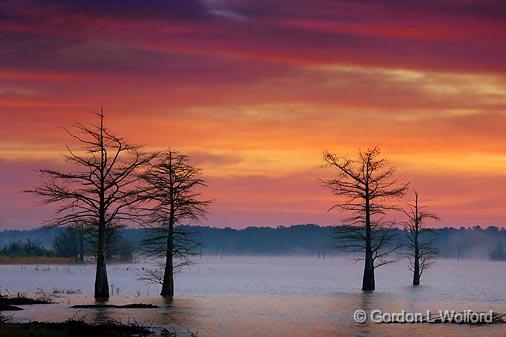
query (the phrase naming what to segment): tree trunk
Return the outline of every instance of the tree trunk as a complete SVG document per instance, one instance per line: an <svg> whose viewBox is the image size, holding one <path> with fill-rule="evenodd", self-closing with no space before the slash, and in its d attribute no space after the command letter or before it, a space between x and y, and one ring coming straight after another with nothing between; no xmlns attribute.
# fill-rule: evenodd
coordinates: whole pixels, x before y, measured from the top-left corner
<svg viewBox="0 0 506 337"><path fill-rule="evenodd" d="M362 289L364 291L368 291L375 290L374 264L373 258L372 245L372 233L370 217L370 208L369 199L370 198L366 197L366 203L365 212L366 210L365 219L366 240L365 245L365 262L363 278Z"/></svg>
<svg viewBox="0 0 506 337"><path fill-rule="evenodd" d="M420 284L420 256L419 241L420 221L418 205L418 194L415 190L415 213L414 248L414 264L413 273L414 271L413 280L413 285L416 286Z"/></svg>
<svg viewBox="0 0 506 337"><path fill-rule="evenodd" d="M94 299L107 300L109 297L109 288L107 275L106 264L106 246L106 234L105 229L101 228L100 227L97 248L97 264L96 268L95 291Z"/></svg>
<svg viewBox="0 0 506 337"><path fill-rule="evenodd" d="M174 298L174 293L173 262L173 231L170 227L169 234L167 240L167 244L166 259L164 275L163 281L162 288L160 295L164 297L170 298Z"/></svg>
<svg viewBox="0 0 506 337"><path fill-rule="evenodd" d="M174 169L172 163L172 152L169 152L168 164L169 170L169 198L170 210L168 222L168 230L166 252L166 261L163 281L162 285L161 296L171 299L174 297L174 276L173 278L174 270L173 259L174 245L174 241L173 237L174 233L175 217L175 210Z"/></svg>
<svg viewBox="0 0 506 337"><path fill-rule="evenodd" d="M419 254L418 239L416 234L415 239L415 247L413 273L414 271L413 278L413 285L417 286L418 285L420 284L420 259Z"/></svg>
<svg viewBox="0 0 506 337"><path fill-rule="evenodd" d="M372 253L372 248L370 234L369 235L369 239L367 239L367 233L366 236L366 243L365 262L363 278L362 289L364 291L368 291L375 290L375 282L374 267Z"/></svg>
<svg viewBox="0 0 506 337"><path fill-rule="evenodd" d="M109 289L106 266L107 237L105 215L106 217L105 194L105 186L106 158L107 154L104 145L104 140L103 111L101 107L100 124L100 144L101 158L100 175L99 202L98 236L97 245L97 261L95 285L95 299L108 300L109 296Z"/></svg>

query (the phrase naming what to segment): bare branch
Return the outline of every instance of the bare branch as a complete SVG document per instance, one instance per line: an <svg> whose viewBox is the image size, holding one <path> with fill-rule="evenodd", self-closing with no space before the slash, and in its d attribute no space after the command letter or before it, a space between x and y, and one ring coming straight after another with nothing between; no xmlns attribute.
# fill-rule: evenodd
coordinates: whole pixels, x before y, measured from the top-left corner
<svg viewBox="0 0 506 337"><path fill-rule="evenodd" d="M364 253L365 266L363 290L374 290L374 280L373 273L375 268L391 262L388 256L400 247L393 238L392 224L390 226L382 217L399 209L392 202L403 196L408 187L408 183L400 183L394 178L395 172L385 159L379 158L381 152L377 146L364 152L360 151L357 158L353 159L337 156L328 152L323 155L324 164L335 169L335 178L323 180L323 184L337 197L337 201L329 210L338 209L343 211L347 214L346 225L338 228L334 234L337 243L336 247L348 252L359 252Z"/></svg>

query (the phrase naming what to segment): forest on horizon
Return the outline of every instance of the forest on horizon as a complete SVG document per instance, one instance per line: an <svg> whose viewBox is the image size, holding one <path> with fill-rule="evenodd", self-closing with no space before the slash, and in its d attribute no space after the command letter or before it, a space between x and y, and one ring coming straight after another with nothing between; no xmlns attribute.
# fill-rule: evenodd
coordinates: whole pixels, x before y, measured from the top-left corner
<svg viewBox="0 0 506 337"><path fill-rule="evenodd" d="M192 231L201 245L197 252L206 255L238 255L311 255L323 257L324 251L327 256L334 256L344 253L335 247L335 242L332 235L338 226L321 226L313 224L302 224L289 226L267 227L248 227L243 229L207 227L203 226L181 226L181 228ZM506 230L493 226L484 228L477 226L465 228L444 227L434 229L435 235L435 245L439 253L438 258L469 258L504 259L504 247L502 243L506 241ZM50 250L54 248L54 241L58 234L65 230L64 228L42 229L44 228L25 230L6 230L0 232L0 249L12 242L25 242L29 240L39 244L43 247ZM133 253L139 252L143 239L148 234L148 230L143 228L126 228L121 231L119 243L128 245ZM396 240L402 244L406 239L402 229L394 229Z"/></svg>

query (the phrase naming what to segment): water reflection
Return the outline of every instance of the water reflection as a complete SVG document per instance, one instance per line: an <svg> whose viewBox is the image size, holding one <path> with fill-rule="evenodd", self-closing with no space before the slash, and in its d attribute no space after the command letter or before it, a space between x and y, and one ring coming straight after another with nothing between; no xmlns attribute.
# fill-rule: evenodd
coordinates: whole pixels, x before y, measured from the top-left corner
<svg viewBox="0 0 506 337"><path fill-rule="evenodd" d="M137 266L111 266L109 275L121 292L110 299L110 304L149 303L160 305L158 309L127 309L113 308L71 309L70 305L95 303L89 287L93 284L93 268L80 266L53 268L49 271L36 270L33 266L0 266L3 287L16 291L29 291L38 287L49 290L55 287L64 289L70 284L82 293L60 295L59 304L48 306L28 306L22 311L9 314L16 320L62 321L74 316L95 320L119 320L123 322L134 319L147 325L158 327L176 326L178 331L189 329L208 337L305 336L331 337L350 336L384 337L403 336L463 336L504 336L503 326L474 327L450 325L428 325L357 323L353 320L353 312L359 308L367 312L376 309L386 312L439 310L446 308L460 310L470 309L506 311L503 304L506 299L501 280L506 279L505 265L478 262L478 267L471 262L456 265L440 261L427 276L422 286L415 288L409 286L410 276L404 265L392 265L377 273L378 291L362 293L356 281L360 279L361 267L345 260L329 259L324 264L308 258L259 258L243 257L217 263L209 261L193 267L176 277L177 295L174 300L166 300L157 295L159 289L136 281Z"/></svg>

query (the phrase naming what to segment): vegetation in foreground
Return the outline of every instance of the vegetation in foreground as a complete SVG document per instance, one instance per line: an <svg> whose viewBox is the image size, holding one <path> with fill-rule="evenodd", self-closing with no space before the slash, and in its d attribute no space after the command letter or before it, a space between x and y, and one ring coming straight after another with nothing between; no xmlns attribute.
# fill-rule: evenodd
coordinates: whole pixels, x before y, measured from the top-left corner
<svg viewBox="0 0 506 337"><path fill-rule="evenodd" d="M150 329L135 323L124 324L114 321L108 321L100 323L96 322L90 323L82 319L71 319L60 323L40 322L18 323L10 322L3 318L0 322L0 336L5 337L19 337L23 336L46 337L86 337L90 336L113 337L119 337L128 336L132 337L139 336L153 336L156 334ZM174 333L172 336L176 336Z"/></svg>
<svg viewBox="0 0 506 337"><path fill-rule="evenodd" d="M15 323L0 315L0 337L24 337L28 336L37 337L87 337L91 336L110 337L141 337L145 336L158 337L177 337L178 335L175 329L169 330L161 328L158 332L151 328L140 324L134 321L126 324L114 320L102 321L88 322L83 318L73 318L66 321L57 323L49 322L41 322ZM188 337L198 337L192 332L188 332Z"/></svg>
<svg viewBox="0 0 506 337"><path fill-rule="evenodd" d="M36 298L30 298L23 294L17 294L17 296L5 296L1 294L0 295L0 304L11 305L22 305L45 304L50 304L55 303L47 296L40 296Z"/></svg>
<svg viewBox="0 0 506 337"><path fill-rule="evenodd" d="M17 305L22 305L45 304L50 304L54 302L48 297L30 298L25 296L26 295L18 294L15 297L11 296L5 296L0 293L0 311L17 311L24 310Z"/></svg>

